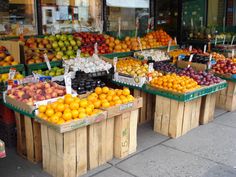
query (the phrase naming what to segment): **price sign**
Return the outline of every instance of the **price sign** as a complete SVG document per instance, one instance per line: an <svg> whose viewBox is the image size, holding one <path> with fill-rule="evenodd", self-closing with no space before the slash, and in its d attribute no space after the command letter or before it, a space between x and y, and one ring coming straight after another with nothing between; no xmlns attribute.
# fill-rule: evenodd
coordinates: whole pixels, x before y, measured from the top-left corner
<svg viewBox="0 0 236 177"><path fill-rule="evenodd" d="M15 68L11 68L9 71L8 78L9 80L13 80L15 76L16 72L16 69Z"/></svg>
<svg viewBox="0 0 236 177"><path fill-rule="evenodd" d="M48 68L48 70L51 70L51 66L47 55L45 52L44 57L44 59Z"/></svg>
<svg viewBox="0 0 236 177"><path fill-rule="evenodd" d="M204 51L202 52L206 53L207 47L207 45L204 45Z"/></svg>
<svg viewBox="0 0 236 177"><path fill-rule="evenodd" d="M225 34L223 40L223 46L225 44L226 36Z"/></svg>
<svg viewBox="0 0 236 177"><path fill-rule="evenodd" d="M149 63L148 68L148 72L150 73L154 71L153 63Z"/></svg>
<svg viewBox="0 0 236 177"><path fill-rule="evenodd" d="M94 45L94 52L97 56L98 52L98 46L97 41Z"/></svg>
<svg viewBox="0 0 236 177"><path fill-rule="evenodd" d="M118 20L118 37L122 36L121 35L121 17L119 17Z"/></svg>
<svg viewBox="0 0 236 177"><path fill-rule="evenodd" d="M212 58L212 54L210 54L209 59L208 65L208 69L211 69L212 63L211 64Z"/></svg>
<svg viewBox="0 0 236 177"><path fill-rule="evenodd" d="M189 59L189 63L187 67L189 68L192 61L194 55L192 54L191 54Z"/></svg>
<svg viewBox="0 0 236 177"><path fill-rule="evenodd" d="M193 51L192 50L192 45L190 45L189 48L189 52Z"/></svg>
<svg viewBox="0 0 236 177"><path fill-rule="evenodd" d="M218 39L216 35L215 40L215 47L217 45L217 41Z"/></svg>
<svg viewBox="0 0 236 177"><path fill-rule="evenodd" d="M170 52L170 49L172 41L171 38L168 43L167 53L168 52Z"/></svg>
<svg viewBox="0 0 236 177"><path fill-rule="evenodd" d="M235 49L232 49L232 58L234 58L235 54Z"/></svg>
<svg viewBox="0 0 236 177"><path fill-rule="evenodd" d="M72 86L71 81L71 75L72 74L68 73L64 75L65 84L66 88L66 93L68 94L72 94L72 91L71 84Z"/></svg>
<svg viewBox="0 0 236 177"><path fill-rule="evenodd" d="M140 37L138 37L138 41L141 52L142 50L142 46L141 42Z"/></svg>
<svg viewBox="0 0 236 177"><path fill-rule="evenodd" d="M231 41L231 45L233 45L235 38L235 36L233 36Z"/></svg>
<svg viewBox="0 0 236 177"><path fill-rule="evenodd" d="M113 60L114 72L116 72L116 67L118 59L117 57L114 57Z"/></svg>

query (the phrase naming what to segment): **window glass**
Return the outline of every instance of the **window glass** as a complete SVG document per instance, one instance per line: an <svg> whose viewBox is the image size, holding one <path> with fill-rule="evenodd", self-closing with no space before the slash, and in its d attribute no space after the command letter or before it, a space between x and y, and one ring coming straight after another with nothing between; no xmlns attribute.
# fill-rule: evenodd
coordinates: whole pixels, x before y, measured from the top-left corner
<svg viewBox="0 0 236 177"><path fill-rule="evenodd" d="M41 0L42 12L42 16L43 32L46 33L51 33L79 31L96 31L101 25L101 17L102 1L100 0L95 0L97 1L91 0Z"/></svg>
<svg viewBox="0 0 236 177"><path fill-rule="evenodd" d="M32 35L37 34L36 15L35 8L35 4L33 0L1 0L0 7L0 35L3 36L16 36L22 33L25 35Z"/></svg>

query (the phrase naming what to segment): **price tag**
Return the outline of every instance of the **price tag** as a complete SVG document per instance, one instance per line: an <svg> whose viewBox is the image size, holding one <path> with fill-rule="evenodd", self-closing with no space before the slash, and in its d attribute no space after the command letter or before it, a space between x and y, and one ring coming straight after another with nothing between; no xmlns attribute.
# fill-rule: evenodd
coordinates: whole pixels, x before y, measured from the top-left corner
<svg viewBox="0 0 236 177"><path fill-rule="evenodd" d="M234 58L235 54L235 49L232 49L232 58Z"/></svg>
<svg viewBox="0 0 236 177"><path fill-rule="evenodd" d="M114 72L116 72L116 67L118 59L117 57L114 57L113 60Z"/></svg>
<svg viewBox="0 0 236 177"><path fill-rule="evenodd" d="M189 60L188 68L189 68L193 58L194 54L191 54Z"/></svg>
<svg viewBox="0 0 236 177"><path fill-rule="evenodd" d="M203 53L206 53L207 47L207 45L204 45L204 49Z"/></svg>
<svg viewBox="0 0 236 177"><path fill-rule="evenodd" d="M66 88L66 93L68 94L72 94L72 91L71 84L72 86L71 81L71 75L72 74L68 73L64 75L65 84Z"/></svg>
<svg viewBox="0 0 236 177"><path fill-rule="evenodd" d="M69 65L67 64L64 65L65 71L64 72L65 74L64 75L68 74L69 72Z"/></svg>
<svg viewBox="0 0 236 177"><path fill-rule="evenodd" d="M174 37L174 41L177 46L177 39L178 38Z"/></svg>
<svg viewBox="0 0 236 177"><path fill-rule="evenodd" d="M226 36L225 34L223 40L223 46L225 44Z"/></svg>
<svg viewBox="0 0 236 177"><path fill-rule="evenodd" d="M189 52L193 51L192 50L192 45L190 45L189 48Z"/></svg>
<svg viewBox="0 0 236 177"><path fill-rule="evenodd" d="M148 68L148 72L150 73L154 71L153 63L149 63Z"/></svg>
<svg viewBox="0 0 236 177"><path fill-rule="evenodd" d="M142 46L141 42L140 37L138 37L138 41L141 52L142 50Z"/></svg>
<svg viewBox="0 0 236 177"><path fill-rule="evenodd" d="M211 64L212 58L212 54L210 54L209 59L208 65L208 69L211 69L212 63Z"/></svg>
<svg viewBox="0 0 236 177"><path fill-rule="evenodd" d="M118 37L122 36L121 35L121 17L119 17L118 20Z"/></svg>
<svg viewBox="0 0 236 177"><path fill-rule="evenodd" d="M51 66L47 55L45 52L44 57L44 59L48 68L48 70L51 70Z"/></svg>
<svg viewBox="0 0 236 177"><path fill-rule="evenodd" d="M16 72L16 69L15 68L11 68L9 71L8 78L9 80L13 80L15 76Z"/></svg>
<svg viewBox="0 0 236 177"><path fill-rule="evenodd" d="M97 41L94 45L94 52L97 56L98 52L98 46Z"/></svg>
<svg viewBox="0 0 236 177"><path fill-rule="evenodd" d="M167 52L170 52L170 48L171 46L172 40L169 40L168 45Z"/></svg>
<svg viewBox="0 0 236 177"><path fill-rule="evenodd" d="M79 59L81 54L81 50L79 49L78 48L76 57Z"/></svg>
<svg viewBox="0 0 236 177"><path fill-rule="evenodd" d="M235 38L235 36L233 36L231 41L231 45L233 45Z"/></svg>
<svg viewBox="0 0 236 177"><path fill-rule="evenodd" d="M218 39L216 35L215 40L215 47L217 45L217 41Z"/></svg>

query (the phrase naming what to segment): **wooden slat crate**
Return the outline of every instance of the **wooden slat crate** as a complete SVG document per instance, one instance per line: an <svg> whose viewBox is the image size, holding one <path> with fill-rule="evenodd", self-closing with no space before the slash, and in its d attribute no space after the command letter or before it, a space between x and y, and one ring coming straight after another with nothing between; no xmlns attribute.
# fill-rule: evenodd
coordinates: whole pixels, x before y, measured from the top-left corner
<svg viewBox="0 0 236 177"><path fill-rule="evenodd" d="M236 84L235 82L227 81L228 85L229 86L225 89L218 92L216 98L216 107L221 108L227 111L235 111L236 109Z"/></svg>
<svg viewBox="0 0 236 177"><path fill-rule="evenodd" d="M155 102L155 96L144 92L139 90L134 89L133 92L134 97L142 97L143 99L143 105L141 109L140 110L138 122L140 124L142 124L146 122L150 121L154 119Z"/></svg>
<svg viewBox="0 0 236 177"><path fill-rule="evenodd" d="M35 120L26 116L20 115L21 114L15 112L16 121L17 135L17 151L19 155L28 159L29 161L34 162L41 162L42 160L42 148L40 124L34 121Z"/></svg>
<svg viewBox="0 0 236 177"><path fill-rule="evenodd" d="M82 127L75 130L63 133L58 132L48 126L41 124L42 141L43 157L43 169L50 174L55 177L73 177L80 176L86 173L87 171L87 127Z"/></svg>
<svg viewBox="0 0 236 177"><path fill-rule="evenodd" d="M200 108L201 104L201 98L198 98L194 100L187 102L182 102L163 97L159 96L156 96L155 118L154 119L154 131L167 136L174 138L180 137L192 129L198 127L199 125Z"/></svg>
<svg viewBox="0 0 236 177"><path fill-rule="evenodd" d="M200 116L199 123L202 125L209 123L209 122L213 121L214 117L216 101L216 94L218 93L212 93L214 94L210 94L202 97L201 107L200 112Z"/></svg>

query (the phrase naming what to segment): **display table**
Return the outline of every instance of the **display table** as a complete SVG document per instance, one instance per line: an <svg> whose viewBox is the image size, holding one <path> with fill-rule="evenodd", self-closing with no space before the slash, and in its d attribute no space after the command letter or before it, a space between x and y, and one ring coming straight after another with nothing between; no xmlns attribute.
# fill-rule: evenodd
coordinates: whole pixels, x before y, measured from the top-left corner
<svg viewBox="0 0 236 177"><path fill-rule="evenodd" d="M1 140L0 141L0 158L2 158L6 157L5 146L4 142Z"/></svg>

